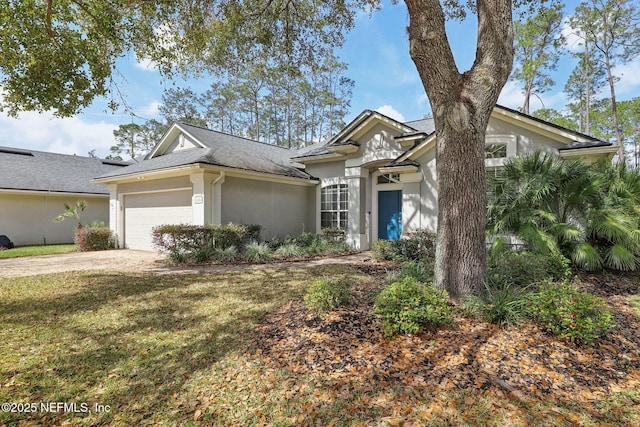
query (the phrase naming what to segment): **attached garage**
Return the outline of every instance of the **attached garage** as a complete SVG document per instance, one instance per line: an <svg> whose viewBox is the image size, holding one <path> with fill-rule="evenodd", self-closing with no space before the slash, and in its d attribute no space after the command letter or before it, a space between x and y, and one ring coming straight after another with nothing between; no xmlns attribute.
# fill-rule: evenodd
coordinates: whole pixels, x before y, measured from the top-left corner
<svg viewBox="0 0 640 427"><path fill-rule="evenodd" d="M149 250L155 250L152 244L152 239L151 235L153 227L164 224L191 224L193 220L193 213L191 199L192 194L191 190L177 190L175 191L166 191L124 195L124 237L125 247L130 249Z"/></svg>

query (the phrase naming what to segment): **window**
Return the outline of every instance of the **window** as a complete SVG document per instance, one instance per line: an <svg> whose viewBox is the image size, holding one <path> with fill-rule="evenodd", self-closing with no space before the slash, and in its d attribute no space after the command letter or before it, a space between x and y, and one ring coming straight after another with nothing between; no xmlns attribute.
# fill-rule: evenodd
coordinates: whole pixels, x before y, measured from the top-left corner
<svg viewBox="0 0 640 427"><path fill-rule="evenodd" d="M335 228L346 229L348 220L348 186L345 184L341 184L324 187L321 191L321 228Z"/></svg>
<svg viewBox="0 0 640 427"><path fill-rule="evenodd" d="M497 188L499 184L499 180L497 179L500 175L502 168L486 168L486 177L487 191L487 195L488 201L495 197Z"/></svg>
<svg viewBox="0 0 640 427"><path fill-rule="evenodd" d="M485 159L490 159L507 158L507 144L503 143L492 143L485 145Z"/></svg>
<svg viewBox="0 0 640 427"><path fill-rule="evenodd" d="M377 182L378 184L399 183L400 181L400 174L383 174L379 176L378 177Z"/></svg>

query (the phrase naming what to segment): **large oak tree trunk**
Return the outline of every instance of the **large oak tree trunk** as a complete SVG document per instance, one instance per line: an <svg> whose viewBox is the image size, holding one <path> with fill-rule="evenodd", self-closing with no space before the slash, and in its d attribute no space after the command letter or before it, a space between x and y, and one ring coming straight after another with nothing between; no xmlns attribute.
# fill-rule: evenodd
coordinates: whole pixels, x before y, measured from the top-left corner
<svg viewBox="0 0 640 427"><path fill-rule="evenodd" d="M406 0L410 19L409 28L410 52L421 78L434 113L437 144L436 168L438 176L438 219L435 276L435 285L446 290L456 299L479 289L486 277L486 249L485 240L486 218L486 190L484 162L484 139L490 115L512 69L514 50L513 45L512 6L509 0L477 0L478 26L478 38L475 62L470 70L464 73L458 71L445 31L445 15L438 0Z"/></svg>

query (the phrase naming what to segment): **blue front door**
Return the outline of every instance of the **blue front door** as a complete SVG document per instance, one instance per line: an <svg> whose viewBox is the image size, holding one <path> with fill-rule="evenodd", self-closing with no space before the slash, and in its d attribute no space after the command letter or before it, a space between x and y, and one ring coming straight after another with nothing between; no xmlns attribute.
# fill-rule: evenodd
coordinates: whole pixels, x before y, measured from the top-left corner
<svg viewBox="0 0 640 427"><path fill-rule="evenodd" d="M402 231L402 190L394 191L382 191L378 192L378 238L386 240L396 240L400 238Z"/></svg>

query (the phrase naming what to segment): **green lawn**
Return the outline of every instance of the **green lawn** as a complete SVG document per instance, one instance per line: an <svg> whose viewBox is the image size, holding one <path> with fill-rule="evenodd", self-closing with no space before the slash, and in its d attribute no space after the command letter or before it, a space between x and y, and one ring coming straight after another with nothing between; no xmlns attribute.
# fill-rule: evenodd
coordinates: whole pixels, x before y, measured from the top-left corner
<svg viewBox="0 0 640 427"><path fill-rule="evenodd" d="M391 383L386 379L347 382L330 372L293 370L256 351L252 340L256 326L265 315L301 296L309 285L319 277L346 275L360 283L374 280L350 267L335 266L309 269L263 270L239 273L187 275L111 274L104 272L68 273L2 280L0 284L0 401L36 404L35 413L0 412L0 425L59 425L68 421L74 426L105 425L125 426L136 425L403 425L404 418L421 425L598 425L601 421L620 426L634 424L639 415L640 388L611 392L588 407L569 401L515 401L506 394L452 387L442 390L419 386L409 362L407 376ZM293 310L289 322L305 324L306 314ZM57 406L41 408L49 402L75 403L65 411ZM435 338L425 349L452 346ZM319 338L330 340L338 330L325 329ZM400 352L398 340L383 344L393 351ZM327 364L340 355L328 349L326 353Z"/></svg>
<svg viewBox="0 0 640 427"><path fill-rule="evenodd" d="M12 249L0 251L0 259L31 256L43 255L62 254L77 251L77 245L67 244L65 245L52 245L30 246L17 247Z"/></svg>

